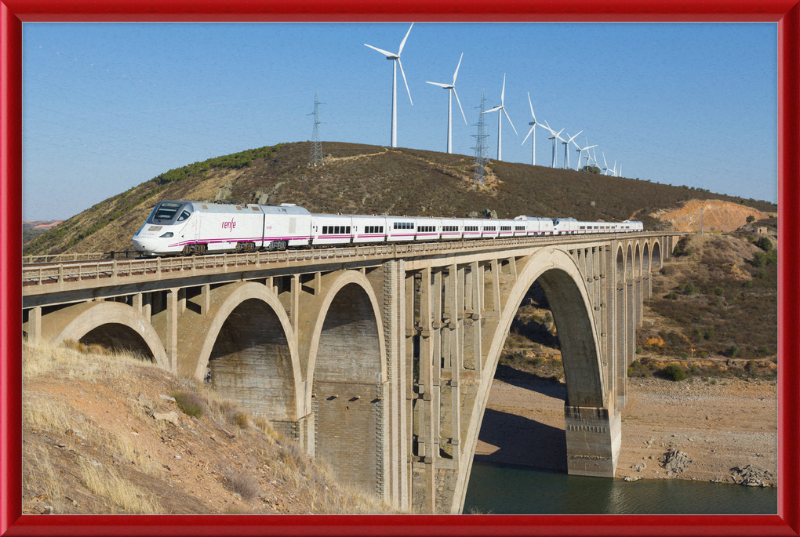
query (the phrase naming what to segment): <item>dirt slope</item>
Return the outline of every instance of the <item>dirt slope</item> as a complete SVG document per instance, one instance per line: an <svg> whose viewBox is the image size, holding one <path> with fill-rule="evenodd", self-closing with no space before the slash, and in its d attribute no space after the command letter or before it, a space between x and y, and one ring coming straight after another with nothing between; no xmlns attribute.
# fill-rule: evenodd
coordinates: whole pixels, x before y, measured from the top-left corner
<svg viewBox="0 0 800 537"><path fill-rule="evenodd" d="M290 513L385 513L391 510L374 499L336 483L330 469L309 459L297 446L276 434L265 420L254 420L229 402L218 399L212 391L180 379L153 365L127 355L102 355L78 345L77 350L43 344L24 345L23 434L23 511L28 514L71 513ZM197 407L202 413L193 418L181 409L194 413Z"/></svg>
<svg viewBox="0 0 800 537"><path fill-rule="evenodd" d="M748 216L753 216L756 221L767 218L776 212L763 212L757 209L736 203L718 200L694 200L687 201L680 209L658 211L656 215L660 220L670 223L675 230L696 233L700 230L701 208L703 212L702 217L703 228L705 232L721 231L730 232L746 225Z"/></svg>

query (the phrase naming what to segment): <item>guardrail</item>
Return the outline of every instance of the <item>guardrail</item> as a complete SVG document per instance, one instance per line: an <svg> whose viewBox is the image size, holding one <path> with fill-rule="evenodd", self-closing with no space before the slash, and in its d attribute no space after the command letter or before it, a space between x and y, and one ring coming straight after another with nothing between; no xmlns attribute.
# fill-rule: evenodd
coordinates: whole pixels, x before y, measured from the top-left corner
<svg viewBox="0 0 800 537"><path fill-rule="evenodd" d="M421 243L402 243L284 251L280 252L262 252L222 254L186 257L168 257L121 259L101 259L83 264L70 259L66 262L23 266L22 275L22 286L40 285L108 278L114 279L147 274L159 274L180 271L189 271L236 268L247 267L259 268L263 265L269 265L302 261L320 261L350 258L393 257L424 255L435 252L439 252L534 244L566 243L585 242L594 236L579 235L572 236L529 237ZM616 239L632 236L629 234L602 234L597 239ZM78 256L88 254L72 254Z"/></svg>
<svg viewBox="0 0 800 537"><path fill-rule="evenodd" d="M121 259L125 259L140 258L142 253L135 251L121 251L101 252L81 253L63 254L41 255L27 255L22 258L23 265L30 264L73 262L84 260Z"/></svg>

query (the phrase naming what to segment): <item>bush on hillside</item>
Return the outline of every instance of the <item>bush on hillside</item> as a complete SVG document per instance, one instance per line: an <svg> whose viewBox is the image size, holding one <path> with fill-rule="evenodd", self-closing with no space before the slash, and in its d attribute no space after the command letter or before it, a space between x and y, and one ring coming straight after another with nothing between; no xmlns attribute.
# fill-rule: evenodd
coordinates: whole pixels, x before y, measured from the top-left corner
<svg viewBox="0 0 800 537"><path fill-rule="evenodd" d="M662 372L665 377L669 380L674 381L681 381L686 379L686 375L682 367L677 364L670 364L664 368Z"/></svg>

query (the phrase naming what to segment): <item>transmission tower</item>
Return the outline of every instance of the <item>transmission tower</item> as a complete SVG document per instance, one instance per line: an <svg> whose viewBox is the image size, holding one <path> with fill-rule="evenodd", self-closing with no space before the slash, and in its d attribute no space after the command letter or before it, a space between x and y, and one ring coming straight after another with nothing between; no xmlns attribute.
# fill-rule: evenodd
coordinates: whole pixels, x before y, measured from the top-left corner
<svg viewBox="0 0 800 537"><path fill-rule="evenodd" d="M482 91L481 103L479 107L480 111L479 116L479 120L477 124L477 134L472 136L476 138L476 145L473 147L474 151L475 174L474 179L476 185L484 185L485 181L485 166L488 159L487 155L488 145L487 139L489 135L486 133L485 116L484 112L486 99L484 91Z"/></svg>
<svg viewBox="0 0 800 537"><path fill-rule="evenodd" d="M319 105L324 103L319 103L317 92L315 92L315 101L314 112L308 115L314 115L314 125L312 142L310 155L309 166L324 165L321 143L319 137L319 126L321 123L319 120Z"/></svg>

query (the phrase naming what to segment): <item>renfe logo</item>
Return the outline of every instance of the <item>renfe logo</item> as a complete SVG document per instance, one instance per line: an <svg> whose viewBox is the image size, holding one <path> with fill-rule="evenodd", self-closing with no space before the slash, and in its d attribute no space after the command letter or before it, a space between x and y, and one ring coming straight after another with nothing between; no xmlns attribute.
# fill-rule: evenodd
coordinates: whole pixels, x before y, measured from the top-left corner
<svg viewBox="0 0 800 537"><path fill-rule="evenodd" d="M232 231L236 228L236 223L233 218L231 221L223 221L221 225L223 230L224 229L228 229Z"/></svg>

